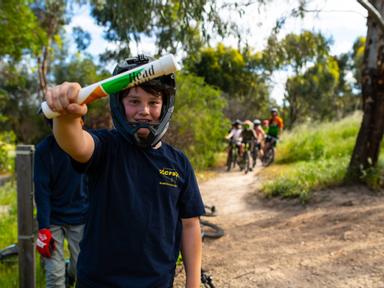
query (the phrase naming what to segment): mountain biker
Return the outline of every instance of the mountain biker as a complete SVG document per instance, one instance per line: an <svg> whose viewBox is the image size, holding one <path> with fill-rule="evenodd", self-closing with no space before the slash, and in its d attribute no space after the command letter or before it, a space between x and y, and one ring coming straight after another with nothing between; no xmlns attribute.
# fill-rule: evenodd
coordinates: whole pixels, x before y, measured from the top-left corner
<svg viewBox="0 0 384 288"><path fill-rule="evenodd" d="M35 201L37 209L37 217L39 230L36 245L37 251L42 255L45 269L46 281L46 287L66 287L66 265L64 257L64 239L67 239L70 255L70 259L67 272L68 280L67 284L74 284L76 276L76 268L78 256L80 249L79 244L82 238L84 226L88 210L88 200L86 188L86 181L84 175L79 173L73 169L70 158L58 145L55 140L54 136L51 134L37 144L34 158L34 175Z"/></svg>
<svg viewBox="0 0 384 288"><path fill-rule="evenodd" d="M268 122L269 122L269 126L268 130L267 135L274 137L278 139L282 131L284 126L282 118L279 117L277 108L273 108L269 111L271 112L271 116Z"/></svg>
<svg viewBox="0 0 384 288"><path fill-rule="evenodd" d="M257 144L258 146L258 150L260 153L260 157L264 156L263 155L264 142L265 140L266 134L261 126L261 122L259 119L255 119L253 122L254 128L257 138L256 146Z"/></svg>
<svg viewBox="0 0 384 288"><path fill-rule="evenodd" d="M273 108L269 111L271 112L271 116L267 123L269 124L268 128L266 140L266 144L264 148L264 154L270 145L272 145L272 147L276 147L277 142L282 131L284 126L283 121L278 115L278 110L275 108Z"/></svg>
<svg viewBox="0 0 384 288"><path fill-rule="evenodd" d="M225 136L225 139L229 140L228 152L228 156L229 158L229 153L231 153L232 146L235 145L237 149L238 155L240 155L240 149L242 141L241 137L242 127L241 128L242 122L238 119L236 119L236 120L232 122L232 128L229 133Z"/></svg>
<svg viewBox="0 0 384 288"><path fill-rule="evenodd" d="M243 123L243 129L241 133L242 143L240 150L240 156L242 156L244 152L245 146L245 145L249 145L249 151L253 151L254 147L255 144L257 140L257 136L255 131L253 127L253 123L249 120L245 120ZM252 164L251 167L253 166Z"/></svg>
<svg viewBox="0 0 384 288"><path fill-rule="evenodd" d="M78 83L64 83L48 90L46 97L49 107L63 115L54 119L54 135L60 145L73 159L73 165L78 169L87 173L89 186L90 204L89 216L78 261L78 288L89 287L172 287L176 263L180 248L186 272L186 287L200 287L201 256L202 250L199 216L204 215L204 207L192 166L186 156L180 151L161 141L168 127L173 110L176 91L175 75L173 73L152 80L110 96L110 106L115 129L111 130L83 131L79 122L80 116L87 112L87 106L75 103L80 87ZM142 55L127 59L115 67L114 75L127 71L150 62L152 58Z"/></svg>

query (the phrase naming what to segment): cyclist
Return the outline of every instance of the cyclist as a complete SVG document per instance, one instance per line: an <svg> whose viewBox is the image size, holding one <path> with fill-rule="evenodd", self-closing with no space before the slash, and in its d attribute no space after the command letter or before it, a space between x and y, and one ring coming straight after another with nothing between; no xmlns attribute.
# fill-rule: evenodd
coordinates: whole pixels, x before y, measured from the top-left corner
<svg viewBox="0 0 384 288"><path fill-rule="evenodd" d="M243 123L243 129L241 133L242 143L241 147L240 148L240 155L242 158L245 148L246 145L249 145L249 151L253 151L254 147L255 144L257 140L257 136L255 131L253 127L253 123L249 120L245 120ZM250 165L252 171L252 169L253 165Z"/></svg>
<svg viewBox="0 0 384 288"><path fill-rule="evenodd" d="M140 288L149 287L172 287L177 258L181 249L186 275L186 287L199 287L200 282L202 246L199 218L205 211L193 169L187 157L180 151L160 141L168 128L170 119L173 112L176 89L175 75L172 73L138 85L115 94L110 95L109 99L115 130L97 130L89 132L81 129L80 117L87 112L87 106L75 103L81 86L77 83L65 83L49 89L46 95L47 104L53 110L58 112L62 115L54 119L54 134L58 143L73 159L73 164L78 170L87 173L90 199L89 216L84 235L78 260L78 277L77 288L132 287ZM116 75L148 63L153 59L143 55L127 59L116 66L113 74Z"/></svg>
<svg viewBox="0 0 384 288"><path fill-rule="evenodd" d="M275 107L270 110L271 112L271 117L268 121L269 126L268 127L267 135L266 140L266 144L264 148L264 154L271 144L274 147L276 147L277 142L282 131L284 126L283 121L278 115L278 111Z"/></svg>
<svg viewBox="0 0 384 288"><path fill-rule="evenodd" d="M264 143L266 135L266 134L262 127L261 126L261 122L259 119L255 119L253 122L255 132L257 137L257 141L256 143L258 150L260 153L260 157L261 159L263 155Z"/></svg>
<svg viewBox="0 0 384 288"><path fill-rule="evenodd" d="M229 140L228 153L228 157L230 157L231 149L235 148L233 147L235 146L237 150L239 157L240 155L240 148L242 141L241 135L242 129L242 122L238 119L232 122L232 128L229 133L225 136L225 139Z"/></svg>

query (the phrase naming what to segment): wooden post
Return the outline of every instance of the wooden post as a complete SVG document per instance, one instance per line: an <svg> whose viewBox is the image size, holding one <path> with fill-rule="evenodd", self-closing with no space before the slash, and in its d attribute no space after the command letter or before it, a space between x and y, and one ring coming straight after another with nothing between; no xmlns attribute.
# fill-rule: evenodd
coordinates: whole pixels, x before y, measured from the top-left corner
<svg viewBox="0 0 384 288"><path fill-rule="evenodd" d="M35 275L36 270L35 261L34 236L33 204L34 189L33 180L33 167L34 145L18 145L16 151L16 164L17 186L18 231L19 266L19 288L36 288L36 282Z"/></svg>

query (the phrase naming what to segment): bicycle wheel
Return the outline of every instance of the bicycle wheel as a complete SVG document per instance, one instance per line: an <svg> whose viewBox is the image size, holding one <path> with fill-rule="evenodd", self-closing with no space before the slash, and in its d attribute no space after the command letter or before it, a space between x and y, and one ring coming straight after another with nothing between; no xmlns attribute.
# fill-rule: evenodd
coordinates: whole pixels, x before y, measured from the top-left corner
<svg viewBox="0 0 384 288"><path fill-rule="evenodd" d="M250 152L248 151L247 150L244 154L244 173L247 174L250 170Z"/></svg>
<svg viewBox="0 0 384 288"><path fill-rule="evenodd" d="M256 165L257 163L258 153L259 155L259 150L257 145L256 143L252 152L253 166L252 164L253 169Z"/></svg>
<svg viewBox="0 0 384 288"><path fill-rule="evenodd" d="M17 261L18 251L18 249L17 244L13 244L9 246L8 246L0 251L0 261L3 262L13 262Z"/></svg>
<svg viewBox="0 0 384 288"><path fill-rule="evenodd" d="M271 147L269 147L267 151L266 151L264 156L263 159L263 166L267 167L268 166L274 161L274 149L271 145Z"/></svg>
<svg viewBox="0 0 384 288"><path fill-rule="evenodd" d="M228 152L227 161L227 171L230 171L232 167L233 158L232 151L233 149L232 146Z"/></svg>
<svg viewBox="0 0 384 288"><path fill-rule="evenodd" d="M207 274L207 272L202 269L201 272L201 282L205 288L215 288L214 284L213 283L212 277L211 276Z"/></svg>
<svg viewBox="0 0 384 288"><path fill-rule="evenodd" d="M220 227L217 225L204 220L200 220L201 234L203 239L206 238L217 239L222 237L223 235L224 237L224 230Z"/></svg>

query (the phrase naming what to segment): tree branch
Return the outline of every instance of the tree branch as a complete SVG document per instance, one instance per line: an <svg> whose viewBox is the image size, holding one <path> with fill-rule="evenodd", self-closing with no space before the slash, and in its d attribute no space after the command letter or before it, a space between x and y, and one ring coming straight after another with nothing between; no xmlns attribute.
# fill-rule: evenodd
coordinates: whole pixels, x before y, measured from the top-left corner
<svg viewBox="0 0 384 288"><path fill-rule="evenodd" d="M382 31L384 31L384 20L381 15L379 11L367 0L358 0L356 1L364 7L364 8L368 10L368 11L375 19L379 24L381 28Z"/></svg>

